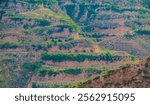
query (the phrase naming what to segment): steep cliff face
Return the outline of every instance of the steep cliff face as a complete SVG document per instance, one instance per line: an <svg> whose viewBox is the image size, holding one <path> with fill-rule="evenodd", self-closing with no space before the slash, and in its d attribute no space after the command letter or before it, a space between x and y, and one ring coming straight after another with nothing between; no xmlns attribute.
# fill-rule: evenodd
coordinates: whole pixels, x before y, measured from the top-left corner
<svg viewBox="0 0 150 105"><path fill-rule="evenodd" d="M132 88L130 87L135 88L141 88L145 87L146 88L150 87L150 56L149 58L142 60L139 61L133 64L129 64L123 67L121 67L118 69L110 71L105 74L102 74L102 75L95 78L91 80L85 82L79 85L79 87L84 87L88 88L86 87L98 88L102 87L113 88L119 87Z"/></svg>

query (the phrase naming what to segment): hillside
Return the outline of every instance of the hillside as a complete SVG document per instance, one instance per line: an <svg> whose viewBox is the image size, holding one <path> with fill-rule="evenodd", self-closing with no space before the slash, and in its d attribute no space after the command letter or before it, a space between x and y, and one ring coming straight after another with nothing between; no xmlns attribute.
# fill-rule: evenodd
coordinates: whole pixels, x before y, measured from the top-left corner
<svg viewBox="0 0 150 105"><path fill-rule="evenodd" d="M22 87L20 88L27 87L69 87L82 81L85 81L104 72L116 67L137 61L141 58L148 56L150 56L150 2L146 0L0 0L0 87Z"/></svg>
<svg viewBox="0 0 150 105"><path fill-rule="evenodd" d="M112 88L116 88L116 87L120 88L124 87L125 88L141 88L145 87L146 88L150 87L150 57L149 58L142 60L139 61L134 63L135 64L128 64L125 66L121 67L117 69L111 70L104 73L100 76L95 77L95 78L82 83L78 84L78 87L95 88Z"/></svg>

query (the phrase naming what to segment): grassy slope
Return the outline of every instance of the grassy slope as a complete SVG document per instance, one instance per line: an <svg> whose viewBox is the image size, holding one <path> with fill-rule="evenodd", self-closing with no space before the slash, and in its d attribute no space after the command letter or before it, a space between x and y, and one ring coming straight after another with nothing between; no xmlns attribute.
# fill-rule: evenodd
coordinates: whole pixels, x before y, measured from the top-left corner
<svg viewBox="0 0 150 105"><path fill-rule="evenodd" d="M41 19L46 20L51 22L50 19L51 18L53 17L57 19L57 20L64 21L68 24L72 26L77 33L79 31L79 27L71 18L67 16L63 16L59 14L58 14L51 10L47 8L41 7L37 9L32 11L22 13L15 17L18 18L25 18L29 19L40 20Z"/></svg>

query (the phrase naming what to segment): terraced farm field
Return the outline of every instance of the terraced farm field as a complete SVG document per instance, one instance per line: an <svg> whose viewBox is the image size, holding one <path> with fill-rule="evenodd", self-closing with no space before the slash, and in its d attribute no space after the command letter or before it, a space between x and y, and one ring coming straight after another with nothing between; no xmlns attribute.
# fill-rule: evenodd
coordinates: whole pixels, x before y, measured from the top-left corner
<svg viewBox="0 0 150 105"><path fill-rule="evenodd" d="M0 87L6 87L14 88L19 87L24 88L52 88L85 87L149 87L150 79L150 66L149 64L150 60L146 57L150 56L150 1L146 0L0 0ZM133 75L130 71L136 74L136 73L140 72L137 78L143 81L136 85L136 80L131 79ZM126 73L122 75L122 71L127 69L117 69L121 67L127 67L128 73L126 78ZM124 78L117 86L116 83L120 74ZM102 80L98 78L105 74L107 78L103 78L105 84L101 84ZM128 85L124 83L125 79L130 79L131 84ZM111 70L116 70L117 74L113 73L109 77ZM141 76L143 72L146 73L142 78ZM107 80L113 79L110 84ZM145 59L142 63L141 59ZM131 67L126 66L131 64ZM99 80L96 83L95 80ZM142 72L139 71L140 68Z"/></svg>

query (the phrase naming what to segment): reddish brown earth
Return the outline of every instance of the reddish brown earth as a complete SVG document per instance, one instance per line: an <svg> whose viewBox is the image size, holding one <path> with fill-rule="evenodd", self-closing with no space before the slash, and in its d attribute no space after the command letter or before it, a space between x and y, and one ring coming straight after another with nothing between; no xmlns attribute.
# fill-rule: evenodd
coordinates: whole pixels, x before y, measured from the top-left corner
<svg viewBox="0 0 150 105"><path fill-rule="evenodd" d="M52 0L57 3L51 4L49 0L1 0L0 3L0 70L0 87L34 87L34 83L37 83L37 87L53 87L52 84L65 85L69 85L76 84L84 80L85 81L89 80L93 76L100 75L101 71L106 71L112 68L116 68L123 65L129 64L125 68L121 68L109 73L109 74L84 83L82 87L149 87L149 68L145 67L145 63L150 61L145 60L132 64L128 63L132 62L138 58L142 58L146 56L150 56L150 34L134 36L136 34L136 30L146 30L150 33L150 26L149 19L150 9L144 6L146 0L109 0ZM113 58L113 56L121 56L120 60L113 61L101 60L89 60L87 59L81 62L70 60L62 60L62 62L55 62L52 60L43 60L42 55L46 53L59 55L64 53L68 54L73 53L73 54L98 55L106 54L108 58ZM39 76L40 72L46 70L47 73L43 77ZM55 73L60 72L55 76L49 76L50 71ZM36 1L44 1L44 3L40 3ZM77 70L75 72L71 70Z"/></svg>
<svg viewBox="0 0 150 105"><path fill-rule="evenodd" d="M120 68L107 73L108 74L102 75L104 76L99 76L95 78L92 80L87 81L80 85L80 87L84 87L89 88L87 87L97 88L101 87L116 88L120 87L129 88L129 87L136 88L144 88L142 87L146 88L150 87L150 57L146 58L148 59L141 60L137 62L136 62L133 64L129 64L125 66Z"/></svg>

